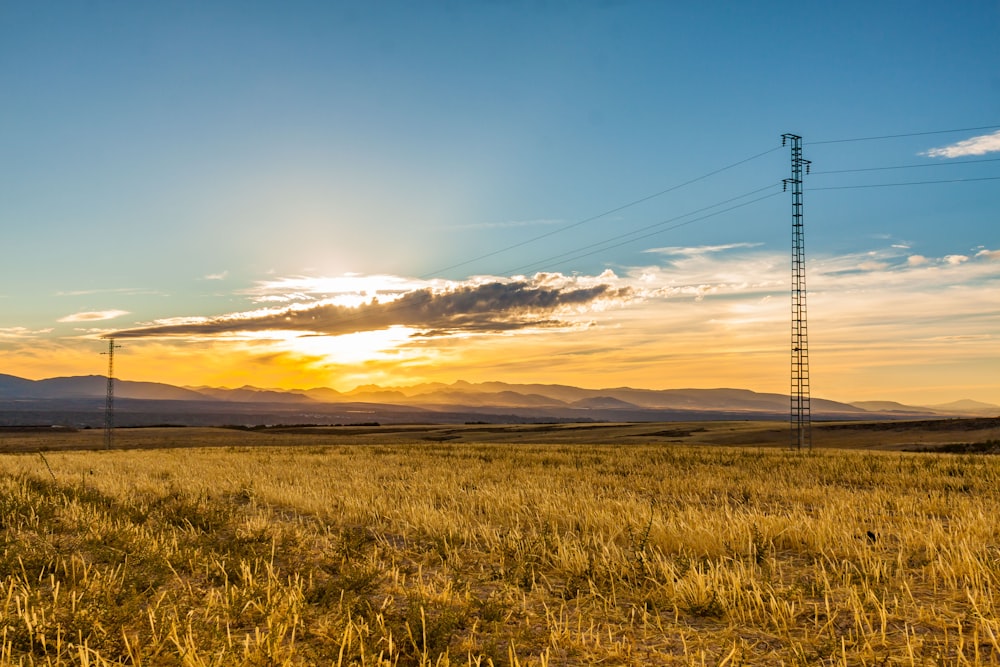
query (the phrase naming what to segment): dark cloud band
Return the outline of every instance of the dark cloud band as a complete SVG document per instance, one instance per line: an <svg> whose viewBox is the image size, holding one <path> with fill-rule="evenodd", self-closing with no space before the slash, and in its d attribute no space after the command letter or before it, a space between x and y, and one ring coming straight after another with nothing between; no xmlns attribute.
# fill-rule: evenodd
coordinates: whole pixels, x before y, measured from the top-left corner
<svg viewBox="0 0 1000 667"><path fill-rule="evenodd" d="M529 328L560 326L566 324L558 319L557 312L564 307L584 307L597 301L630 299L633 295L631 289L602 284L583 287L542 285L528 280L465 285L447 291L436 291L428 288L412 291L393 301L385 303L375 301L355 307L326 304L291 307L262 314L234 314L192 322L158 324L115 332L113 337L126 338L187 336L207 336L276 330L288 330L328 335L337 335L388 328L395 325L409 326L421 330L424 335L448 335L461 332L496 333Z"/></svg>

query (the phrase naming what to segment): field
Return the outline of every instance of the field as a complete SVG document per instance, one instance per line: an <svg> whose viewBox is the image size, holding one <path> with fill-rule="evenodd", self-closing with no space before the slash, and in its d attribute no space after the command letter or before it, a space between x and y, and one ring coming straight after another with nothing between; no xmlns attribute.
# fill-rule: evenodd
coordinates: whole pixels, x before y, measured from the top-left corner
<svg viewBox="0 0 1000 667"><path fill-rule="evenodd" d="M139 429L118 431L114 451L102 451L100 431L2 433L0 447L0 557L0 664L75 665L1000 665L1000 458L988 455L917 453L897 450L997 441L996 420L914 424L846 424L817 426L812 453L787 451L787 429L780 424L734 423L561 426L349 427L322 429Z"/></svg>

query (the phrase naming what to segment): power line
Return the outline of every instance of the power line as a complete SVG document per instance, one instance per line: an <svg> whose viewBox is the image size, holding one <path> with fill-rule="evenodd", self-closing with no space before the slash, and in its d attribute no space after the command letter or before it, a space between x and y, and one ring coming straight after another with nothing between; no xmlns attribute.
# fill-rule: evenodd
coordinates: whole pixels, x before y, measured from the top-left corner
<svg viewBox="0 0 1000 667"><path fill-rule="evenodd" d="M1000 125L985 126L965 128L955 128L951 129L927 131L897 134L863 137L838 139L806 142L809 145L840 143L855 142L877 140L908 137L963 132L983 130L1000 128Z"/></svg>
<svg viewBox="0 0 1000 667"><path fill-rule="evenodd" d="M551 257L544 258L531 263L510 270L504 273L512 274L554 261L560 261L565 262L584 258L602 252L620 247L636 241L642 240L698 222L718 215L762 201L781 194L781 192L776 192L717 211L661 229L631 238L624 238L637 234L638 230L607 239L601 242L582 247L572 251ZM693 212L642 228L647 229L660 226L695 213ZM755 191L759 192L778 185L774 184ZM574 254L594 247L601 246L595 250ZM698 210L703 211L717 206L721 203ZM744 195L725 201L732 201L749 195ZM611 245L606 244L621 240Z"/></svg>
<svg viewBox="0 0 1000 667"><path fill-rule="evenodd" d="M420 276L422 280L434 278L448 271L527 246L669 193L762 157L781 149L776 147L747 157L684 182L634 200L592 216L505 247L468 259ZM596 252L576 253L600 246L602 250L612 249L633 241L644 239L653 234L627 238L648 229L655 228L697 213L750 195L765 189L757 190L621 235L516 268L506 273L515 273L548 261L558 260L573 255L572 260L594 255ZM865 137L806 142L810 145L861 141L962 132L1000 128L1000 124L985 126L927 131ZM886 170L950 164L965 164L999 160L988 158L987 159L922 165L909 165L815 172L819 174L828 174ZM871 187L889 187L897 185L913 185L994 179L960 179L892 184L820 187L813 190L834 189L847 189ZM660 233L693 223L711 216L704 216L654 233ZM611 246L603 247L608 243L621 239L628 239Z"/></svg>
<svg viewBox="0 0 1000 667"><path fill-rule="evenodd" d="M532 262L504 272L502 273L511 274L548 262L561 260L593 248L610 249L603 247L607 244L624 239L628 240L611 247L616 247L648 236L636 236L648 231L688 217L758 193L778 186L773 183L768 185L728 199L670 218L590 244ZM657 231L658 233L672 230L696 221L692 220L687 222ZM588 253L580 257L590 256L595 253Z"/></svg>
<svg viewBox="0 0 1000 667"><path fill-rule="evenodd" d="M777 186L777 184L771 184L690 212L671 218L560 254L547 257L503 272L508 275L517 273L552 262L566 262L584 258L637 241L701 221L714 216L761 201L780 194L777 192L661 229L662 226L717 207L758 193ZM828 190L870 188L918 185L1000 180L1000 177L971 178L904 182L899 183L814 187L810 190ZM964 161L969 162L992 161L988 159ZM645 234L641 233L648 230L655 230Z"/></svg>
<svg viewBox="0 0 1000 667"><path fill-rule="evenodd" d="M768 185L716 203L664 220L600 241L584 246L519 267L505 273L513 273L523 268L533 266L544 262L558 260L582 251L603 246L608 243L642 233L682 219L750 196L777 186L777 184L773 183ZM690 223L686 223L655 232L668 231ZM637 236L633 239L628 239L625 243L648 237L646 236Z"/></svg>
<svg viewBox="0 0 1000 667"><path fill-rule="evenodd" d="M835 170L815 171L811 172L811 175L820 175L863 172L901 169L931 167L935 167L1000 161L1000 158L982 158L984 159L965 160L903 165Z"/></svg>
<svg viewBox="0 0 1000 667"><path fill-rule="evenodd" d="M781 148L775 147L714 170L705 174L649 195L640 198L584 219L520 242L440 269L419 277L423 280L432 278L439 274L528 245L623 210L695 183L769 154Z"/></svg>
<svg viewBox="0 0 1000 667"><path fill-rule="evenodd" d="M811 190L836 190L890 187L936 184L983 181L1000 180L1000 176L994 177L969 178L959 179L919 181L904 182L898 183L871 184L817 187L811 188Z"/></svg>

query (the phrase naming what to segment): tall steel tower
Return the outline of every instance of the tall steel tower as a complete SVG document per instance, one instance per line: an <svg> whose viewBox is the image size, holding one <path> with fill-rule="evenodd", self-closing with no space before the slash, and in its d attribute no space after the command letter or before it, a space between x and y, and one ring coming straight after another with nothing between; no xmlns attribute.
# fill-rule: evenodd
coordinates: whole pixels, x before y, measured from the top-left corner
<svg viewBox="0 0 1000 667"><path fill-rule="evenodd" d="M808 175L811 162L802 158L802 137L794 134L783 134L782 145L791 145L791 177L783 180L785 190L792 185L793 220L791 310L791 390L790 397L791 447L800 449L812 447L811 432L810 381L808 359L808 334L806 304L806 281L803 218L803 169Z"/></svg>
<svg viewBox="0 0 1000 667"><path fill-rule="evenodd" d="M114 355L115 349L119 349L122 346L116 345L113 337L108 337L108 351L103 353L108 356L107 386L105 412L104 435L104 443L106 449L111 449L113 443L114 425Z"/></svg>

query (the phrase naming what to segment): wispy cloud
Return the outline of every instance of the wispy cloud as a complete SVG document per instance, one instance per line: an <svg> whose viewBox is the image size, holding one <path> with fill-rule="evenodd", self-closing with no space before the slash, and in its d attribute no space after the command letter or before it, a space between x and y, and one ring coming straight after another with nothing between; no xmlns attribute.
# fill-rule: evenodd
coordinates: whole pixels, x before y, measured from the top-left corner
<svg viewBox="0 0 1000 667"><path fill-rule="evenodd" d="M670 256L682 256L687 257L703 255L722 252L739 249L747 249L761 246L763 244L757 243L742 242L722 245L694 246L692 247L676 247L672 246L647 249L645 253L653 253Z"/></svg>
<svg viewBox="0 0 1000 667"><path fill-rule="evenodd" d="M665 257L663 264L635 269L629 274L652 295L670 297L693 297L699 301L711 295L742 298L758 294L765 294L784 284L786 271L782 259L769 251L758 251L760 243L735 243L734 244L688 247L666 247L648 251Z"/></svg>
<svg viewBox="0 0 1000 667"><path fill-rule="evenodd" d="M98 289L80 290L65 290L56 292L55 296L65 297L88 296L98 294L119 294L132 296L137 295L160 295L164 293L146 288L110 288L102 289Z"/></svg>
<svg viewBox="0 0 1000 667"><path fill-rule="evenodd" d="M4 328L0 328L0 339L18 339L29 338L50 333L53 329L40 329L34 330L23 327L8 327Z"/></svg>
<svg viewBox="0 0 1000 667"><path fill-rule="evenodd" d="M339 276L328 277L304 276L292 276L257 282L254 286L239 293L258 303L287 303L335 299L341 305L356 305L377 297L393 297L428 286L428 282L396 276L380 274L374 275L346 274Z"/></svg>
<svg viewBox="0 0 1000 667"><path fill-rule="evenodd" d="M229 274L228 270L217 273L209 274L203 276L203 280L215 281L219 281L223 280L227 278Z"/></svg>
<svg viewBox="0 0 1000 667"><path fill-rule="evenodd" d="M102 311L88 311L71 314L59 319L58 322L63 323L76 323L102 321L114 319L129 314L129 311L119 310L106 310Z"/></svg>
<svg viewBox="0 0 1000 667"><path fill-rule="evenodd" d="M530 279L491 279L415 289L381 302L376 296L367 302L352 306L341 305L336 298L296 303L280 308L265 308L207 318L159 321L146 326L116 332L115 337L130 338L175 336L202 337L249 334L271 331L335 336L402 326L417 330L420 336L446 336L462 333L501 333L521 330L554 328L572 326L573 313L604 306L609 302L624 302L636 296L632 289L597 280L551 274L540 274Z"/></svg>
<svg viewBox="0 0 1000 667"><path fill-rule="evenodd" d="M1000 130L993 133L970 138L947 146L931 149L920 154L929 157L941 157L952 158L982 155L993 152L1000 152Z"/></svg>

